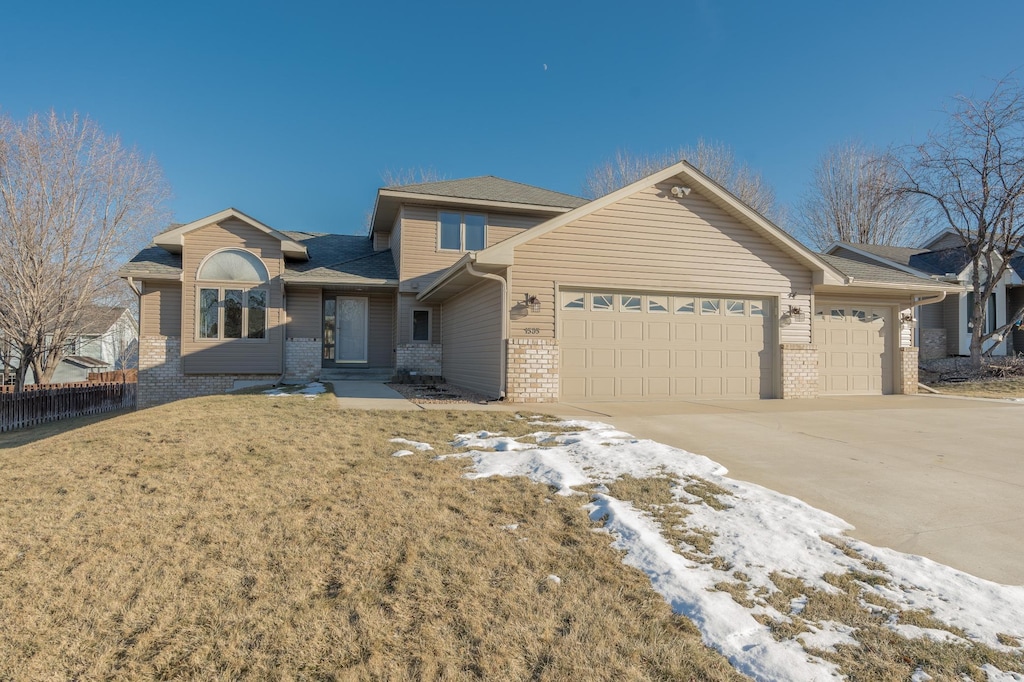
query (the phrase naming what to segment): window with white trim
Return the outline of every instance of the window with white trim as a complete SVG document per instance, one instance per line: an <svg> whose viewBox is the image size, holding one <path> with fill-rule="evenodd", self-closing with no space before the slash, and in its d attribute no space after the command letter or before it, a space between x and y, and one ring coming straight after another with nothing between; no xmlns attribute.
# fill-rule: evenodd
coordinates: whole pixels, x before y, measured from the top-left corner
<svg viewBox="0 0 1024 682"><path fill-rule="evenodd" d="M197 338L205 340L247 339L254 340L266 339L267 319L269 273L260 259L252 253L239 249L227 249L213 254L204 261L197 272Z"/></svg>
<svg viewBox="0 0 1024 682"><path fill-rule="evenodd" d="M585 309L585 303L584 294L575 292L561 292L562 309L566 310L575 309Z"/></svg>
<svg viewBox="0 0 1024 682"><path fill-rule="evenodd" d="M486 216L480 214L458 213L440 211L438 215L439 234L438 239L439 250L466 251L478 251L486 248Z"/></svg>

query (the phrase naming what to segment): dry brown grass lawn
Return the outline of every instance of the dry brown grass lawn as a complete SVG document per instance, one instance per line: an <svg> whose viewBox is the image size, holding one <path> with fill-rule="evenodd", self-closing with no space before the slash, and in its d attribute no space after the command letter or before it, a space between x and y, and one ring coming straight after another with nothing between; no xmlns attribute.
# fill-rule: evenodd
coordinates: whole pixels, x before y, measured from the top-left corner
<svg viewBox="0 0 1024 682"><path fill-rule="evenodd" d="M1014 377L1002 379L980 379L963 382L942 382L930 384L930 386L944 394L972 397L993 398L1024 398L1024 377Z"/></svg>
<svg viewBox="0 0 1024 682"><path fill-rule="evenodd" d="M0 679L180 678L205 679L740 679L723 658L703 646L694 625L672 613L642 574L624 567L605 536L594 533L579 498L560 497L523 479L463 479L464 461L433 461L426 454L394 459L392 436L431 442L441 453L454 433L482 429L519 435L535 428L497 412L340 412L331 399L276 398L255 395L195 399L105 420L77 421L0 437Z"/></svg>

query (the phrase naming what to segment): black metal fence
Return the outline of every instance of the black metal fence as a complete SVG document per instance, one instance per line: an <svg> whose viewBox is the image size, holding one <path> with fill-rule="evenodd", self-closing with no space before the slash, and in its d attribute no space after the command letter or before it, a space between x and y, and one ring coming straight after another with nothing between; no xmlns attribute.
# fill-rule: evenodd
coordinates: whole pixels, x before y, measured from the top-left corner
<svg viewBox="0 0 1024 682"><path fill-rule="evenodd" d="M111 411L135 408L137 403L137 383L92 383L91 384L57 385L37 387L21 392L0 392L0 433L68 418L98 414Z"/></svg>

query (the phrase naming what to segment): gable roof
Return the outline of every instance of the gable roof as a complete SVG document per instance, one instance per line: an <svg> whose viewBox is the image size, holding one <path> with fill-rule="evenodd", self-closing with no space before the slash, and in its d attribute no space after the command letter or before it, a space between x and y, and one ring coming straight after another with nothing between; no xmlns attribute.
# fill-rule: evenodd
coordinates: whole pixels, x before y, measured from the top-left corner
<svg viewBox="0 0 1024 682"><path fill-rule="evenodd" d="M948 284L923 276L914 275L885 265L868 263L831 254L821 254L822 259L846 275L852 278L852 284L857 285L868 283L891 285L906 285L914 287L945 289L950 288Z"/></svg>
<svg viewBox="0 0 1024 682"><path fill-rule="evenodd" d="M563 213L588 203L586 199L489 175L461 179L383 187L378 190L371 223L371 231L390 231L401 202L409 202L442 205L463 205L484 210L489 208L507 212L553 214Z"/></svg>
<svg viewBox="0 0 1024 682"><path fill-rule="evenodd" d="M836 245L877 256L904 266L909 265L910 257L929 250L925 248L896 246L878 245L847 242L840 241L826 251L831 252Z"/></svg>
<svg viewBox="0 0 1024 682"><path fill-rule="evenodd" d="M76 335L99 336L108 332L129 309L122 306L109 306L90 304L83 307L80 323L76 331Z"/></svg>
<svg viewBox="0 0 1024 682"><path fill-rule="evenodd" d="M229 208L222 211L186 224L174 226L157 235L154 239L154 244L172 253L180 253L184 242L184 235L192 231L232 218L239 220L280 240L282 251L287 258L306 259L308 255L306 249L283 233L276 230L233 208Z"/></svg>
<svg viewBox="0 0 1024 682"><path fill-rule="evenodd" d="M363 236L289 231L280 233L305 249L309 258L304 261L286 261L282 279L287 283L377 285L395 285L398 279L391 250L374 251L370 240ZM119 276L143 279L164 279L179 280L182 274L181 255L170 253L157 245L150 245L119 269Z"/></svg>
<svg viewBox="0 0 1024 682"><path fill-rule="evenodd" d="M909 266L935 275L960 274L970 263L972 258L969 250L963 246L933 251L927 251L912 256L909 262Z"/></svg>
<svg viewBox="0 0 1024 682"><path fill-rule="evenodd" d="M629 196L673 177L682 177L686 183L701 188L703 196L724 207L746 225L766 238L791 256L817 273L816 282L843 283L844 276L807 247L746 204L691 164L684 160L588 203L569 212L558 216L484 250L477 252L475 260L482 263L492 262L506 264L511 262L513 249L518 246L586 216Z"/></svg>

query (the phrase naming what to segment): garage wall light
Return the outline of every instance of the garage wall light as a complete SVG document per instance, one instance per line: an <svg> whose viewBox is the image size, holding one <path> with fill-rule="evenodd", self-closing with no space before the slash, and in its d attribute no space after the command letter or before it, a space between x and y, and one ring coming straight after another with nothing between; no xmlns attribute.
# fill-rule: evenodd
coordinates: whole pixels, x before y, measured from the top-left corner
<svg viewBox="0 0 1024 682"><path fill-rule="evenodd" d="M535 295L526 294L524 301L524 305L526 306L528 312L536 313L541 311L541 304L539 298Z"/></svg>

